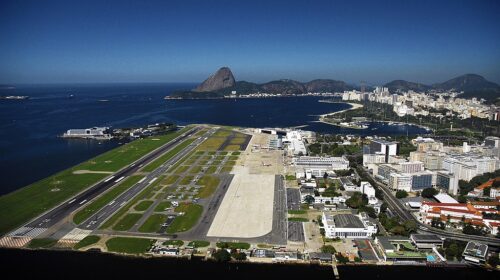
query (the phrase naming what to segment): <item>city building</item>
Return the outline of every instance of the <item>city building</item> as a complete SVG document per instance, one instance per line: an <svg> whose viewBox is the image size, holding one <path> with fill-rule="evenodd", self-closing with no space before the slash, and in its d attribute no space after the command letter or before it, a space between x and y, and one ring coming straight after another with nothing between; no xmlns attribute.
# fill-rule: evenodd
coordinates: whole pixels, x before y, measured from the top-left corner
<svg viewBox="0 0 500 280"><path fill-rule="evenodd" d="M371 222L368 217L364 212L358 215L348 214L328 215L323 212L322 216L322 220L324 227L325 233L325 237L330 238L350 238L355 239L368 238L377 233L377 228L376 224Z"/></svg>
<svg viewBox="0 0 500 280"><path fill-rule="evenodd" d="M349 169L349 161L344 157L322 157L304 156L300 156L293 159L294 165L298 166L302 166L310 168L316 168L321 167L328 168L331 170L344 170Z"/></svg>
<svg viewBox="0 0 500 280"><path fill-rule="evenodd" d="M465 261L466 261L473 264L483 264L486 262L486 258L488 251L488 245L473 241L469 241L462 255Z"/></svg>
<svg viewBox="0 0 500 280"><path fill-rule="evenodd" d="M91 127L93 128L79 129L73 129L67 130L67 132L63 134L63 137L68 138L87 138L106 139L110 139L112 138L110 128L108 127Z"/></svg>
<svg viewBox="0 0 500 280"><path fill-rule="evenodd" d="M459 181L456 175L454 174L444 170L445 171L438 171L436 175L436 186L440 188L453 195L457 195L459 187L458 183Z"/></svg>
<svg viewBox="0 0 500 280"><path fill-rule="evenodd" d="M403 190L409 192L411 191L412 187L412 176L411 176L407 174L395 173L391 173L389 177L388 185L390 189L395 190Z"/></svg>
<svg viewBox="0 0 500 280"><path fill-rule="evenodd" d="M414 191L420 191L426 188L432 187L433 186L432 182L434 173L428 170L427 170L411 174L406 175L411 177L411 190Z"/></svg>
<svg viewBox="0 0 500 280"><path fill-rule="evenodd" d="M412 161L408 162L404 162L399 164L401 167L401 169L400 169L402 173L408 173L408 174L420 172L424 170L424 165L422 162L418 161Z"/></svg>
<svg viewBox="0 0 500 280"><path fill-rule="evenodd" d="M413 244L419 249L430 249L443 247L444 241L442 238L437 235L433 234L412 234L411 233L410 238Z"/></svg>

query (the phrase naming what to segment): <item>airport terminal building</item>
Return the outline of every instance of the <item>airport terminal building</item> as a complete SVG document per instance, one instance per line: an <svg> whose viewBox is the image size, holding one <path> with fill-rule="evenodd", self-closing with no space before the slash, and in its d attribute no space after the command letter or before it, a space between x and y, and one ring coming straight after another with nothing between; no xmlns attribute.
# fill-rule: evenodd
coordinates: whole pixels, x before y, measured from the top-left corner
<svg viewBox="0 0 500 280"><path fill-rule="evenodd" d="M330 238L346 238L359 239L368 238L377 233L377 226L369 220L365 212L358 215L349 214L345 214L331 215L323 213L322 217L322 221L324 226L325 233L325 237Z"/></svg>

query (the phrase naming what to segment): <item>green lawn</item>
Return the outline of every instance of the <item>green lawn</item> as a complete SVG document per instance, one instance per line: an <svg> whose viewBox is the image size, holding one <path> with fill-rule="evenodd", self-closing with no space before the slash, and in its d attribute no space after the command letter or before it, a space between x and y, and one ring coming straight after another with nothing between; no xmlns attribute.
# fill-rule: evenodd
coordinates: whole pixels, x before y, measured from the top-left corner
<svg viewBox="0 0 500 280"><path fill-rule="evenodd" d="M91 235L89 236L87 236L76 244L73 248L76 249L78 249L89 246L96 243L101 239L99 236Z"/></svg>
<svg viewBox="0 0 500 280"><path fill-rule="evenodd" d="M196 174L200 172L202 168L201 166L193 166L189 171L190 174Z"/></svg>
<svg viewBox="0 0 500 280"><path fill-rule="evenodd" d="M152 205L154 201L150 200L149 200L140 201L140 202L134 206L134 210L137 211L145 211Z"/></svg>
<svg viewBox="0 0 500 280"><path fill-rule="evenodd" d="M171 233L180 232L186 231L190 229L196 224L200 217L203 211L203 206L196 204L182 204L175 208L175 212L184 212L184 215L176 217L172 223L167 229L167 233Z"/></svg>
<svg viewBox="0 0 500 280"><path fill-rule="evenodd" d="M144 232L148 233L157 232L160 230L162 224L166 221L167 217L166 215L160 214L154 214L150 216L149 216L144 223L138 228L139 232Z"/></svg>
<svg viewBox="0 0 500 280"><path fill-rule="evenodd" d="M191 138L189 138L176 146L160 157L146 166L142 169L143 171L150 172L154 170L167 161L177 154L182 150L192 143L195 139Z"/></svg>
<svg viewBox="0 0 500 280"><path fill-rule="evenodd" d="M164 201L162 202L161 202L155 207L154 211L157 212L162 212L166 210L164 209L170 208L172 205L170 201Z"/></svg>
<svg viewBox="0 0 500 280"><path fill-rule="evenodd" d="M173 246L177 246L179 247L184 245L184 242L181 240L168 240L162 243L162 244L167 246L171 245Z"/></svg>
<svg viewBox="0 0 500 280"><path fill-rule="evenodd" d="M228 173L232 171L233 167L231 166L224 166L221 170L221 172L226 172Z"/></svg>
<svg viewBox="0 0 500 280"><path fill-rule="evenodd" d="M186 185L190 184L194 177L192 176L186 176L180 180L179 184L182 185Z"/></svg>
<svg viewBox="0 0 500 280"><path fill-rule="evenodd" d="M193 248L208 247L210 244L210 242L201 240L195 240L197 241L192 241L188 243L188 246L195 247Z"/></svg>
<svg viewBox="0 0 500 280"><path fill-rule="evenodd" d="M49 248L55 245L58 241L57 239L41 238L37 239L32 239L28 245L26 246L29 248L35 249L40 248Z"/></svg>
<svg viewBox="0 0 500 280"><path fill-rule="evenodd" d="M151 191L164 179L160 176L158 180L157 180L152 184L148 186L144 189L133 199L129 202L123 207L119 209L116 213L101 226L100 229L103 229L108 228L115 224L127 211L139 201L146 198L151 197L152 194L155 194Z"/></svg>
<svg viewBox="0 0 500 280"><path fill-rule="evenodd" d="M151 247L155 240L139 238L125 237L116 237L108 240L106 244L108 250L114 252L134 254L142 254L147 252Z"/></svg>
<svg viewBox="0 0 500 280"><path fill-rule="evenodd" d="M161 184L166 185L170 185L176 182L179 177L178 175L171 175L167 177L161 182Z"/></svg>
<svg viewBox="0 0 500 280"><path fill-rule="evenodd" d="M14 192L4 195L0 197L0 236L20 226L24 223L61 203L94 184L109 176L108 174L72 174L77 170L92 170L115 171L122 168L173 139L188 130L188 127L177 132L172 132L165 135L151 137L130 142L87 161L29 185Z"/></svg>
<svg viewBox="0 0 500 280"><path fill-rule="evenodd" d="M218 186L221 180L217 177L206 175L200 178L196 184L199 185L203 185L203 186L199 191L197 195L198 197L202 198L206 198L212 195Z"/></svg>
<svg viewBox="0 0 500 280"><path fill-rule="evenodd" d="M114 226L113 225L113 230L120 231L126 231L132 228L139 220L142 216L142 214L134 213L130 213L126 215Z"/></svg>
<svg viewBox="0 0 500 280"><path fill-rule="evenodd" d="M131 187L140 180L143 176L131 176L123 181L122 183L105 193L89 204L83 209L79 211L75 214L73 218L73 222L78 225L82 223L99 210L118 196Z"/></svg>
<svg viewBox="0 0 500 280"><path fill-rule="evenodd" d="M250 244L245 242L217 242L216 245L219 248L223 248L223 249L227 248L232 249L243 249L247 250L250 248Z"/></svg>
<svg viewBox="0 0 500 280"><path fill-rule="evenodd" d="M288 218L288 221L293 222L306 222L310 221L306 218L298 217L292 217Z"/></svg>
<svg viewBox="0 0 500 280"><path fill-rule="evenodd" d="M206 174L212 174L216 172L217 168L217 166L211 166L206 169Z"/></svg>
<svg viewBox="0 0 500 280"><path fill-rule="evenodd" d="M176 174L184 173L189 167L190 166L183 166L185 165L181 166L174 171L175 175Z"/></svg>
<svg viewBox="0 0 500 280"><path fill-rule="evenodd" d="M288 210L288 214L304 214L308 211L305 210Z"/></svg>

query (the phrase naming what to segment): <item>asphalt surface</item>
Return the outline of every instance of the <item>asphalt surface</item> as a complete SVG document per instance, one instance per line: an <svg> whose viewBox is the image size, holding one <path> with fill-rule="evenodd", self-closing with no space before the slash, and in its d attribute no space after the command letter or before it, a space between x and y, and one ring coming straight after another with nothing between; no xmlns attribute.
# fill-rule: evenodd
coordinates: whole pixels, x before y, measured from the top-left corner
<svg viewBox="0 0 500 280"><path fill-rule="evenodd" d="M194 240L199 239L207 239L207 234L214 218L230 184L234 176L233 174L219 174L220 181L219 185L213 195L208 199L200 199L199 204L204 207L202 215L200 220L196 226L188 232L182 233L178 233L179 238Z"/></svg>
<svg viewBox="0 0 500 280"><path fill-rule="evenodd" d="M145 177L140 181L119 196L114 200L102 208L83 223L78 226L78 228L90 230L96 229L108 219L119 209L149 185L155 182L157 178L167 171L172 165L192 151L195 147L201 143L204 139L200 137L163 164Z"/></svg>
<svg viewBox="0 0 500 280"><path fill-rule="evenodd" d="M109 177L80 193L74 197L36 218L24 226L26 228L31 228L36 230L38 228L48 228L56 224L65 218L73 212L118 183L126 179L126 177L132 174L138 170L143 166L153 161L164 153L183 141L201 129L197 127L192 129L148 154ZM15 236L31 236L30 230L26 232L18 232Z"/></svg>
<svg viewBox="0 0 500 280"><path fill-rule="evenodd" d="M288 224L288 239L289 241L300 242L304 242L305 240L304 234L303 223L301 222L293 222L289 221Z"/></svg>
<svg viewBox="0 0 500 280"><path fill-rule="evenodd" d="M300 198L300 193L299 189L286 188L287 196L287 206L288 210L300 210L301 203Z"/></svg>

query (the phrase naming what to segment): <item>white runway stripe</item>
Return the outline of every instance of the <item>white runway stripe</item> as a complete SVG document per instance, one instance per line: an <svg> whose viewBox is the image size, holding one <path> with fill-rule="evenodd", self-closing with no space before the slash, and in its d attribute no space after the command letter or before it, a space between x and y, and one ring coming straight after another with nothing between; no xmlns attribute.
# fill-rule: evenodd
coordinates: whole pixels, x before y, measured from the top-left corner
<svg viewBox="0 0 500 280"><path fill-rule="evenodd" d="M22 227L8 234L7 236L16 237L26 236L27 237L36 237L48 229L46 228L38 228L26 227Z"/></svg>
<svg viewBox="0 0 500 280"><path fill-rule="evenodd" d="M76 228L75 228L64 236L62 237L60 241L71 241L78 242L87 236L92 232L91 230L87 230Z"/></svg>
<svg viewBox="0 0 500 280"><path fill-rule="evenodd" d="M29 243L32 239L33 238L27 237L15 237L7 236L0 239L0 247L17 248L23 247L24 246Z"/></svg>

